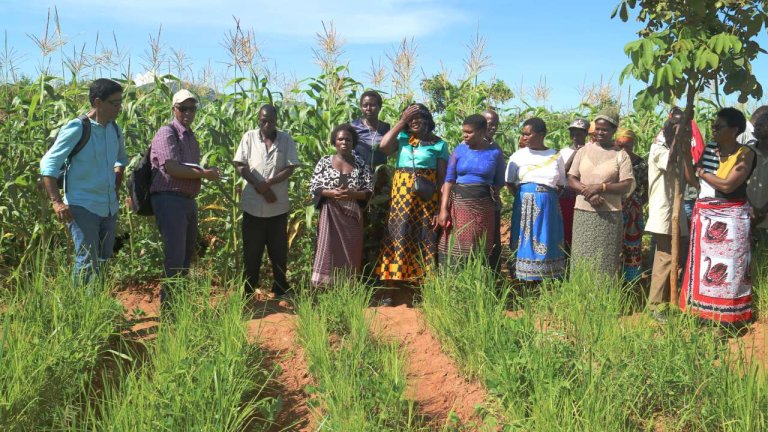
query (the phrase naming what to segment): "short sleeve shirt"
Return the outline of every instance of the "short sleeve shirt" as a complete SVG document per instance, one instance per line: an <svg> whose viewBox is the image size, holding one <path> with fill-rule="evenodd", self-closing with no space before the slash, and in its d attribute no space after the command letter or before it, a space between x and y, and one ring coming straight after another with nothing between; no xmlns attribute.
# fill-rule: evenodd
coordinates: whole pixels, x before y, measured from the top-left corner
<svg viewBox="0 0 768 432"><path fill-rule="evenodd" d="M268 150L261 137L258 128L245 133L235 153L234 162L241 163L247 166L251 173L260 181L265 181L273 177L287 167L300 165L295 142L288 133L277 131L276 139ZM288 193L289 181L284 181L270 186L277 199L274 203L267 203L263 196L257 192L252 185L246 184L242 193L240 206L243 211L255 217L267 218L277 216L291 211Z"/></svg>
<svg viewBox="0 0 768 432"><path fill-rule="evenodd" d="M507 183L515 184L528 183L533 183L554 188L565 185L566 179L563 159L557 151L553 149L541 150L532 150L528 148L522 148L514 153L510 158L507 166L506 179Z"/></svg>
<svg viewBox="0 0 768 432"><path fill-rule="evenodd" d="M350 124L358 134L359 140L358 144L353 151L365 161L366 165L373 167L387 163L387 156L378 149L374 150L380 143L382 138L390 129L390 124L379 120L378 126L375 130L369 129L361 119L357 119Z"/></svg>
<svg viewBox="0 0 768 432"><path fill-rule="evenodd" d="M452 153L448 162L447 167L445 181L461 184L483 184L495 186L502 186L504 182L504 163L503 154L498 146L490 146L484 149L473 150L465 143L460 143Z"/></svg>
<svg viewBox="0 0 768 432"><path fill-rule="evenodd" d="M181 124L178 120L174 119L172 123L160 128L153 139L150 152L151 163L155 173L150 189L150 193L163 192L176 192L195 197L201 188L201 179L180 179L171 177L165 170L166 161L173 160L182 164L187 163L196 165L200 163L200 153L199 144L193 132Z"/></svg>
<svg viewBox="0 0 768 432"><path fill-rule="evenodd" d="M401 131L397 138L398 147L397 154L397 168L437 169L437 159L449 160L449 154L447 144L442 140L432 143L424 143L422 142L415 146L409 145L409 135Z"/></svg>
<svg viewBox="0 0 768 432"><path fill-rule="evenodd" d="M606 149L594 142L589 142L576 153L572 165L568 174L579 178L583 184L596 184L620 182L629 179L634 180L631 162L628 154L624 151L611 148ZM605 203L595 208L581 195L577 196L575 208L580 210L591 211L622 211L622 198L621 194L602 193Z"/></svg>

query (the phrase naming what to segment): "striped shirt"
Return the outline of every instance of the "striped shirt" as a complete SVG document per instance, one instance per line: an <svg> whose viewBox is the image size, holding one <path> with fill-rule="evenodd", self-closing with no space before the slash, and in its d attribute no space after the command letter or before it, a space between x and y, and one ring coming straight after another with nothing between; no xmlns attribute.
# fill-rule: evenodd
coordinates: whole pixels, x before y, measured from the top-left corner
<svg viewBox="0 0 768 432"><path fill-rule="evenodd" d="M719 167L720 161L718 153L717 144L712 142L706 144L700 163L704 171L710 173L715 174ZM715 198L717 195L717 191L708 183L704 179L699 179L699 191L698 198Z"/></svg>
<svg viewBox="0 0 768 432"><path fill-rule="evenodd" d="M711 142L706 144L702 158L700 163L705 172L715 173L719 167L719 158L717 148L717 143Z"/></svg>
<svg viewBox="0 0 768 432"><path fill-rule="evenodd" d="M174 119L171 124L161 127L153 138L150 155L152 166L156 171L150 190L151 193L160 192L176 192L195 197L200 190L201 184L201 179L180 179L171 177L165 170L165 163L170 160L174 160L180 163L200 164L200 153L199 144L193 132L181 124L178 120Z"/></svg>

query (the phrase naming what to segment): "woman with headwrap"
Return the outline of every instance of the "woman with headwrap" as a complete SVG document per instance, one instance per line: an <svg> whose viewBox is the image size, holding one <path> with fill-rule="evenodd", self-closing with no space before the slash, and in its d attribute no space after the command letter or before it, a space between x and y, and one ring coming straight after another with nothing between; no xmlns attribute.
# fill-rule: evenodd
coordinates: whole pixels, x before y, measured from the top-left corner
<svg viewBox="0 0 768 432"><path fill-rule="evenodd" d="M633 192L622 200L624 227L623 250L623 274L626 281L634 281L642 275L642 238L644 230L644 222L643 209L648 200L647 188L648 184L648 164L643 158L634 153L636 136L633 131L626 129L619 129L615 136L615 143L617 148L623 150L629 155L636 186Z"/></svg>
<svg viewBox="0 0 768 432"><path fill-rule="evenodd" d="M592 271L596 271L612 276L618 275L624 227L621 202L622 196L631 192L634 178L630 159L626 152L615 148L613 138L618 126L618 113L601 113L594 118L594 138L575 154L568 176L569 186L578 193L574 214L574 228L571 252L571 270L580 265L590 266Z"/></svg>
<svg viewBox="0 0 768 432"><path fill-rule="evenodd" d="M379 150L388 155L395 153L397 158L396 170L393 178L389 216L376 271L377 276L390 286L405 282L417 282L424 275L424 268L434 265L437 252L437 238L436 231L441 187L444 181L449 154L447 144L439 137L434 134L435 124L430 111L422 104L414 104L405 109L400 119L382 139ZM385 297L382 303L391 305L391 298Z"/></svg>

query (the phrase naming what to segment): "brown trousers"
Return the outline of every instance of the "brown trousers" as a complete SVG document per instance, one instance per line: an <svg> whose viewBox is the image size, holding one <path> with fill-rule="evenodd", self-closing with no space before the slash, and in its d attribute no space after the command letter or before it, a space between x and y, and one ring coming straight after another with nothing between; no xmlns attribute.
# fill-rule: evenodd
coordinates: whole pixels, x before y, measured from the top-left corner
<svg viewBox="0 0 768 432"><path fill-rule="evenodd" d="M658 234L654 233L656 244L648 301L651 308L670 301L670 277L672 258L672 236L667 234ZM688 244L687 237L681 237L680 242L678 268L682 268L684 263L680 261L685 254Z"/></svg>

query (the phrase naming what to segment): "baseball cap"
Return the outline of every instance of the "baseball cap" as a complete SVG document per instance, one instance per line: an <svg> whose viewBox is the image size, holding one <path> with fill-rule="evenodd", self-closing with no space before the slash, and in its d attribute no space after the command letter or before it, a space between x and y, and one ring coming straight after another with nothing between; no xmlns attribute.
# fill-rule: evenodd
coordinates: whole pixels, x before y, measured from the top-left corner
<svg viewBox="0 0 768 432"><path fill-rule="evenodd" d="M175 106L189 99L193 99L196 102L198 102L198 98L193 93L186 89L182 89L177 92L173 95L172 101L172 105Z"/></svg>
<svg viewBox="0 0 768 432"><path fill-rule="evenodd" d="M586 131L588 131L590 125L588 121L584 119L576 119L569 125L568 129L576 128L577 129L582 129Z"/></svg>

